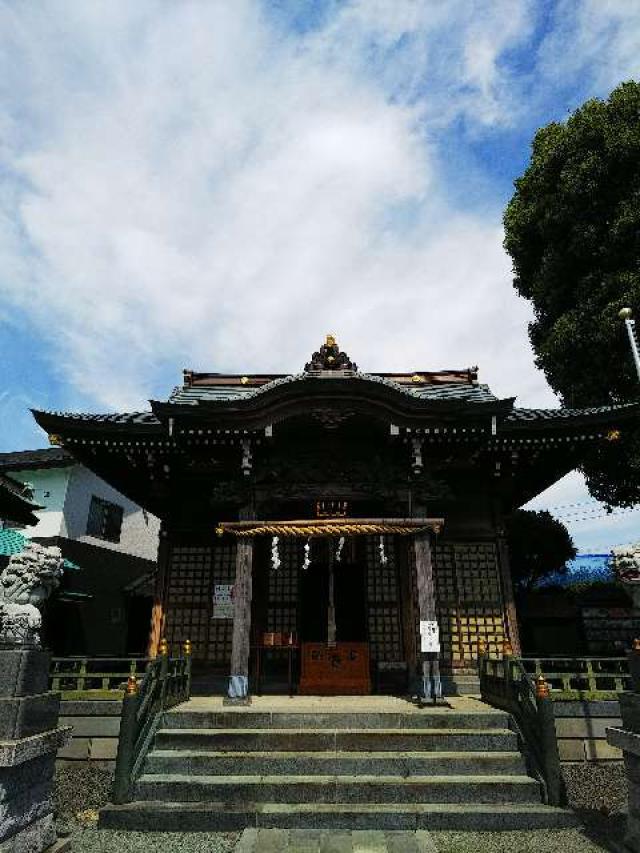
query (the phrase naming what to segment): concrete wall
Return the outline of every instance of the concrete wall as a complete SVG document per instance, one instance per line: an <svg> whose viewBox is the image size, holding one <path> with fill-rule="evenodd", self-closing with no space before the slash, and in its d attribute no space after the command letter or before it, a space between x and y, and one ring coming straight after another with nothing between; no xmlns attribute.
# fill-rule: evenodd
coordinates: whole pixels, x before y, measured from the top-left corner
<svg viewBox="0 0 640 853"><path fill-rule="evenodd" d="M58 751L57 761L88 761L115 762L117 750L122 702L113 700L63 700L60 705L60 726L73 726L72 738L69 744Z"/></svg>
<svg viewBox="0 0 640 853"><path fill-rule="evenodd" d="M621 727L620 707L618 700L592 701L561 701L554 701L554 709L556 733L561 761L566 762L623 760L621 751L607 743L605 731L609 727Z"/></svg>
<svg viewBox="0 0 640 853"><path fill-rule="evenodd" d="M64 509L67 538L126 554L153 561L157 559L159 528L159 520L154 516L144 512L138 505L131 501L83 466L74 466L70 479ZM120 542L113 542L86 535L87 521L91 499L94 495L124 508Z"/></svg>
<svg viewBox="0 0 640 853"><path fill-rule="evenodd" d="M34 489L34 502L42 506L42 510L36 511L39 521L36 526L26 528L25 532L29 537L42 538L60 537L78 541L152 561L157 559L159 529L160 523L156 517L145 512L136 504L124 496L82 465L71 465L63 468L28 469L12 472L11 476L23 483L29 483ZM93 495L121 506L124 510L120 541L112 542L87 535L86 530L90 504Z"/></svg>
<svg viewBox="0 0 640 853"><path fill-rule="evenodd" d="M64 520L64 510L70 476L74 466L45 469L12 471L11 476L22 483L29 484L33 489L33 501L44 508L35 512L39 520L37 525L26 528L25 533L30 537L40 537L44 538L66 536L66 530Z"/></svg>

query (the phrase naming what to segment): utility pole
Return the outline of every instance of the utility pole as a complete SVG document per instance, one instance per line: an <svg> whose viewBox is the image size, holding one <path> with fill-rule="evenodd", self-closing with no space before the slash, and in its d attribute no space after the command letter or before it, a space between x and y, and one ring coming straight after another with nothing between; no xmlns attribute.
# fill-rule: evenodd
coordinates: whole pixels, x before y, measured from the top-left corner
<svg viewBox="0 0 640 853"><path fill-rule="evenodd" d="M639 381L640 381L640 352L638 347L638 343L635 330L635 321L633 318L633 313L631 308L625 307L619 311L619 317L625 321L635 366Z"/></svg>

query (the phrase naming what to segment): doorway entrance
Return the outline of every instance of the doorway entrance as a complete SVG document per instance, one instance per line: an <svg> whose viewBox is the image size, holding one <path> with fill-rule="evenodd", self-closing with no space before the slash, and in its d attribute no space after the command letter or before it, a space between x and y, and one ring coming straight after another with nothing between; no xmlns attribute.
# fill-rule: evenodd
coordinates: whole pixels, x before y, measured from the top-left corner
<svg viewBox="0 0 640 853"><path fill-rule="evenodd" d="M301 643L301 671L299 689L300 694L334 695L371 693L371 685L368 638L367 633L366 567L364 563L335 561L327 548L327 559L317 561L301 571L300 583L299 628Z"/></svg>
<svg viewBox="0 0 640 853"><path fill-rule="evenodd" d="M326 559L314 561L307 569L301 569L299 579L299 605L298 634L302 642L351 642L368 642L367 619L366 567L365 562L336 563ZM331 622L333 618L335 627L335 636L331 637Z"/></svg>

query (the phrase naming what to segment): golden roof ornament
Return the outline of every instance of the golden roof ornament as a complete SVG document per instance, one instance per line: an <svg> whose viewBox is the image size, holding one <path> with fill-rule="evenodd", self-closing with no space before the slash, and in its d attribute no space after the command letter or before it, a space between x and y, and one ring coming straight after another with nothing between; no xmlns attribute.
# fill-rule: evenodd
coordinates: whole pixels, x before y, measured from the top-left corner
<svg viewBox="0 0 640 853"><path fill-rule="evenodd" d="M330 370L344 370L357 371L357 365L349 359L348 355L340 350L335 337L330 334L326 334L325 343L320 347L318 351L313 353L311 361L306 364L304 370L308 372Z"/></svg>

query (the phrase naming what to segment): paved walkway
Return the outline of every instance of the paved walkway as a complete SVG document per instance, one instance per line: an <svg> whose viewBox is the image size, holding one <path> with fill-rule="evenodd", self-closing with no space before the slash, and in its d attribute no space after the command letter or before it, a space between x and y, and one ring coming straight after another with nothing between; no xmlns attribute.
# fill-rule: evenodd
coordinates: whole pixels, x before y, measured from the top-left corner
<svg viewBox="0 0 640 853"><path fill-rule="evenodd" d="M486 833L407 831L333 831L250 829L244 830L233 853L559 853L599 853L606 850L621 850L615 844L605 846L596 840L591 840L581 828L563 830L547 831L517 831Z"/></svg>
<svg viewBox="0 0 640 853"><path fill-rule="evenodd" d="M428 832L376 831L334 831L250 829L244 831L235 849L235 853L435 853L438 849Z"/></svg>

